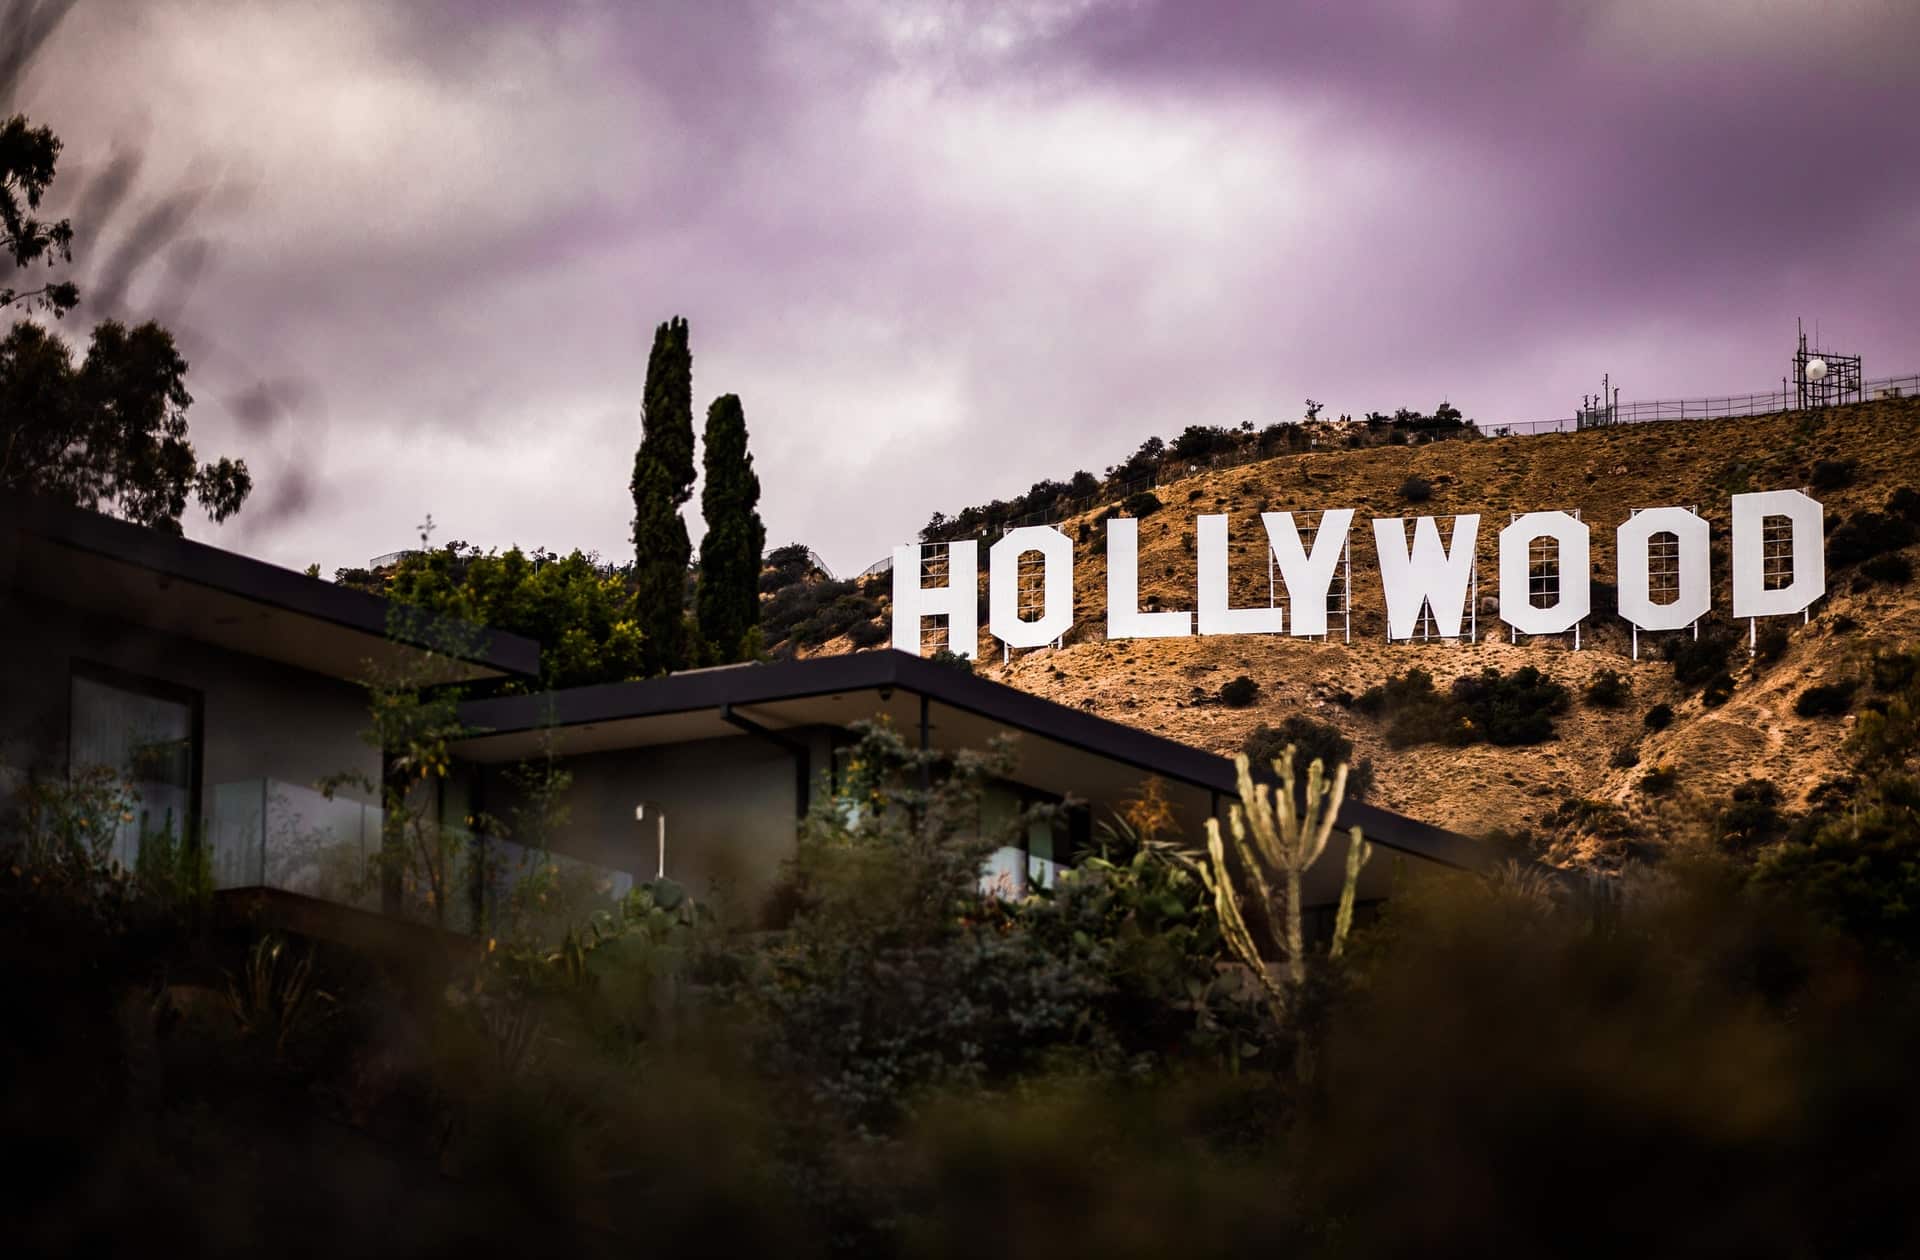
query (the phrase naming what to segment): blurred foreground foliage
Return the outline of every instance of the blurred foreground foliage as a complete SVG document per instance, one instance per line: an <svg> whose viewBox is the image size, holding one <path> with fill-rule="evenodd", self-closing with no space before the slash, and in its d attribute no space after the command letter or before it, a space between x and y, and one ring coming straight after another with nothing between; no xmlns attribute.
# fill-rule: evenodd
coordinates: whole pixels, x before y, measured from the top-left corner
<svg viewBox="0 0 1920 1260"><path fill-rule="evenodd" d="M0 1131L18 1152L3 1206L20 1255L103 1251L135 1242L208 1254L628 1253L651 1244L699 1254L1117 1256L1490 1254L1896 1256L1920 1246L1920 1213L1904 1190L1920 1173L1920 1105L1907 1066L1920 1051L1920 1003L1901 878L1913 854L1914 659L1879 660L1853 744L1861 775L1791 820L1749 791L1737 831L1766 841L1754 860L1681 850L1658 868L1591 882L1537 869L1408 881L1337 959L1316 945L1310 995L1276 1007L1224 943L1212 896L1151 789L1050 887L1012 901L983 888L980 865L1008 836L976 836L982 787L1007 770L1007 749L953 757L917 752L885 727L866 730L818 801L763 919L746 927L663 881L549 939L456 943L429 933L402 952L269 935L247 920L187 914L66 842L0 862ZM1012 819L1008 834L1046 821L1042 808ZM45 837L86 832L42 817Z"/></svg>

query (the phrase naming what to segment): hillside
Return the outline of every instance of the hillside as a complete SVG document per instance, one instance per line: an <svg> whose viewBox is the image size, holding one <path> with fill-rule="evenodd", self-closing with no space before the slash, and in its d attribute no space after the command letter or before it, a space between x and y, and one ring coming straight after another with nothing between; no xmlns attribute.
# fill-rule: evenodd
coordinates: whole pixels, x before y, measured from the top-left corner
<svg viewBox="0 0 1920 1260"><path fill-rule="evenodd" d="M1790 810L1837 771L1835 757L1852 718L1795 716L1794 702L1809 685L1857 677L1874 648L1914 640L1920 599L1898 560L1872 565L1873 579L1830 550L1828 592L1806 625L1784 618L1785 650L1773 661L1749 659L1745 622L1726 661L1735 687L1718 706L1678 683L1659 649L1678 635L1642 635L1640 661L1631 660L1627 628L1612 616L1613 530L1634 506L1693 505L1714 524L1714 616L1705 633L1730 636L1726 527L1731 493L1813 485L1829 524L1877 538L1876 519L1846 520L1884 508L1892 491L1920 482L1920 400L1896 399L1810 413L1621 427L1578 433L1308 452L1176 480L1155 488L1164 507L1141 520L1141 606L1193 608L1193 516L1222 511L1233 514L1232 580L1235 605L1265 601L1267 574L1257 511L1354 507L1352 643L1260 636L1107 642L1104 637L1105 567L1097 509L1059 523L1076 542L1076 622L1063 647L1016 654L1007 664L982 631L980 671L1037 694L1220 752L1236 751L1254 727L1300 713L1337 725L1376 766L1376 802L1462 831L1524 834L1555 860L1608 865L1696 829L1706 805L1748 778L1772 780ZM1550 742L1524 747L1388 746L1381 724L1350 707L1352 698L1412 667L1430 671L1439 687L1489 666L1508 672L1529 664L1572 689L1576 698ZM1368 517L1481 513L1479 642L1390 643ZM1510 512L1576 508L1593 528L1594 611L1576 653L1568 635L1513 644L1495 618L1496 535ZM1630 679L1632 696L1617 710L1595 708L1578 700L1593 676L1610 668ZM1253 705L1232 709L1213 699L1223 683L1242 674L1260 686ZM1667 730L1647 730L1646 710L1664 702L1676 713ZM1401 486L1415 475L1431 483L1430 500L1405 502ZM1671 768L1672 787L1656 795L1643 783L1651 767ZM854 650L843 635L813 650Z"/></svg>

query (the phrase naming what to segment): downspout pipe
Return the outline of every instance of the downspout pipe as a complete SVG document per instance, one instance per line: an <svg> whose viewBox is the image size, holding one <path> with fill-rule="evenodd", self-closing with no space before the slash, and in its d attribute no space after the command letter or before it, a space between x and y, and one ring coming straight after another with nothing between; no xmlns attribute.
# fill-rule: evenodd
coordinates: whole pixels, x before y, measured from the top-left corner
<svg viewBox="0 0 1920 1260"><path fill-rule="evenodd" d="M787 736L737 712L730 701L722 705L720 716L723 721L751 735L767 741L789 752L794 758L795 771L796 817L805 818L810 805L811 769L811 753L806 743Z"/></svg>

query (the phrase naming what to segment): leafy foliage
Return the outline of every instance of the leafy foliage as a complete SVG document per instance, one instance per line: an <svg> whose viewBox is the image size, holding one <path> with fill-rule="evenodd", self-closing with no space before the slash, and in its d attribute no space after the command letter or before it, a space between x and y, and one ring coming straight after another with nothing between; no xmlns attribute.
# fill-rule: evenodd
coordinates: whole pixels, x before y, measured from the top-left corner
<svg viewBox="0 0 1920 1260"><path fill-rule="evenodd" d="M55 175L61 143L48 127L32 127L24 116L15 115L0 124L0 245L18 269L25 270L39 262L49 266L71 262L73 231L69 220L45 221L34 215ZM59 317L76 306L80 296L73 282L53 281L26 292L0 285L0 309L20 302Z"/></svg>
<svg viewBox="0 0 1920 1260"><path fill-rule="evenodd" d="M1644 726L1651 731L1660 731L1670 726L1674 717L1674 710L1670 704L1662 702L1649 708L1643 719Z"/></svg>
<svg viewBox="0 0 1920 1260"><path fill-rule="evenodd" d="M77 365L67 343L39 323L21 319L0 340L0 486L111 514L160 531L177 534L190 495L219 523L237 513L253 486L245 462L225 458L201 464L188 437L187 410L193 401L185 386L186 367L169 332L153 321L130 327L109 319L94 326L85 355ZM67 221L47 222L33 216L54 176L60 144L47 127L35 128L16 115L0 125L0 243L17 268L71 260L72 229ZM52 282L27 292L0 286L0 309L19 302L60 317L75 306L80 296L72 282Z"/></svg>
<svg viewBox="0 0 1920 1260"><path fill-rule="evenodd" d="M1409 476L1402 483L1399 489L1400 498L1409 503L1423 503L1431 500L1433 488L1431 482L1419 476Z"/></svg>
<svg viewBox="0 0 1920 1260"><path fill-rule="evenodd" d="M539 687L555 689L643 677L647 666L636 599L623 574L600 564L596 556L575 550L563 556L540 548L528 554L516 546L501 554L456 541L442 547L408 553L380 581L363 583L398 604L531 638L541 644ZM510 679L498 685L505 691L524 690L527 684Z"/></svg>

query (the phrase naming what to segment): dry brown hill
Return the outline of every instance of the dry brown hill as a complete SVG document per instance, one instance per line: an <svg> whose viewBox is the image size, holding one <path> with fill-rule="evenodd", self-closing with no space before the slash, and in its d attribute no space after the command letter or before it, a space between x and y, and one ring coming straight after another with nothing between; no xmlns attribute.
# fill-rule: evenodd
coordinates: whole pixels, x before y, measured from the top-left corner
<svg viewBox="0 0 1920 1260"><path fill-rule="evenodd" d="M1107 642L1104 637L1105 569L1094 512L1060 523L1076 542L1076 623L1062 648L1016 653L1009 663L982 631L980 672L1043 696L1220 752L1235 752L1254 726L1300 712L1338 725L1377 767L1376 801L1414 816L1473 833L1496 829L1531 835L1557 859L1607 864L1690 828L1710 801L1746 778L1769 778L1792 808L1837 769L1835 759L1851 718L1797 718L1793 701L1810 684L1856 675L1874 647L1914 640L1920 600L1911 584L1865 581L1853 567L1834 568L1809 625L1793 619L1785 655L1769 664L1749 661L1743 636L1729 663L1738 682L1730 700L1714 708L1676 684L1654 636L1643 636L1640 662L1630 660L1627 630L1613 618L1609 586L1575 652L1567 635L1513 644L1495 618L1495 539L1509 512L1578 508L1593 527L1593 577L1614 580L1613 530L1634 506L1695 505L1713 523L1715 609L1729 604L1726 526L1731 493L1811 485L1819 461L1853 461L1849 484L1816 490L1829 523L1883 506L1894 488L1920 483L1920 400L1896 399L1807 413L1631 426L1575 433L1309 453L1189 477L1156 488L1165 508L1141 520L1141 606L1194 607L1193 517L1203 511L1232 513L1235 605L1264 601L1268 579L1257 511L1354 507L1352 642L1317 642L1262 636ZM1611 667L1632 679L1632 699L1614 712L1576 702L1553 741L1532 747L1387 747L1380 725L1343 703L1394 673L1423 667L1441 684L1489 665L1509 670L1531 664L1580 693L1595 673ZM1480 640L1474 643L1390 644L1368 517L1480 512ZM1209 699L1222 683L1242 673L1259 683L1258 701L1231 709ZM1674 770L1675 789L1657 798L1640 786L1650 766ZM1677 717L1665 731L1646 731L1644 713L1665 701ZM1400 496L1410 475L1431 482L1431 500L1415 506ZM1639 753L1637 766L1612 765L1628 745ZM843 637L820 650L850 650ZM1829 467L1822 481L1846 480Z"/></svg>

